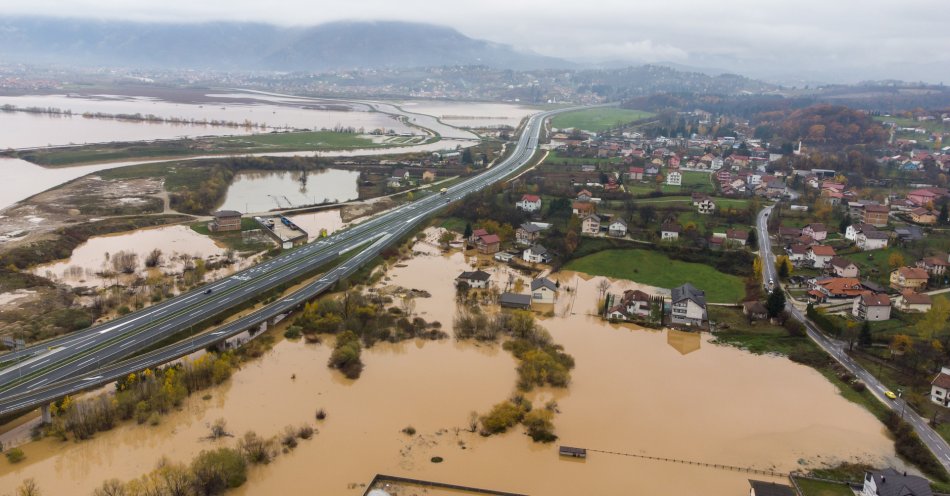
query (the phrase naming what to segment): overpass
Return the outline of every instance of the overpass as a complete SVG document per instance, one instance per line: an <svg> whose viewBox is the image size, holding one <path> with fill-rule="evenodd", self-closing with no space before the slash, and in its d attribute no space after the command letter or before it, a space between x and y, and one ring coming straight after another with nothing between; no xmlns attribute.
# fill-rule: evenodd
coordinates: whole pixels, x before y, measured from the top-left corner
<svg viewBox="0 0 950 496"><path fill-rule="evenodd" d="M6 354L0 359L8 365L0 371L0 415L10 415L44 405L60 397L102 385L131 372L161 364L218 343L286 313L329 288L337 281L350 275L379 254L387 245L400 239L447 205L483 188L510 176L534 156L544 121L552 115L578 109L566 108L534 115L528 121L511 154L488 170L449 188L444 195L432 194L389 211L350 228L296 249L200 288L123 317L32 347ZM207 322L229 310L252 301L259 295L306 275L356 249L357 254L294 293L241 318L199 336L138 356L143 351L198 324Z"/></svg>

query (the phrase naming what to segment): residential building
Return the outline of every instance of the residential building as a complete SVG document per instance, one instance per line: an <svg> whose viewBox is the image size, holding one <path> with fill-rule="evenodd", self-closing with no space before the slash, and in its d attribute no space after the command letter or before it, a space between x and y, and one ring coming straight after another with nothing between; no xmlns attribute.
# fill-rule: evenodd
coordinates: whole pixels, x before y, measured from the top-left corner
<svg viewBox="0 0 950 496"><path fill-rule="evenodd" d="M891 300L884 294L880 294L866 293L855 298L852 307L852 315L860 320L871 321L879 321L890 320Z"/></svg>
<svg viewBox="0 0 950 496"><path fill-rule="evenodd" d="M802 230L799 228L780 226L778 232L780 238L783 242L788 243L802 235Z"/></svg>
<svg viewBox="0 0 950 496"><path fill-rule="evenodd" d="M526 212L535 212L540 211L542 206L542 202L540 197L536 195L524 194L520 201L516 203L516 207Z"/></svg>
<svg viewBox="0 0 950 496"><path fill-rule="evenodd" d="M542 227L532 223L524 223L518 227L515 234L517 243L524 245L531 245L537 242L543 230Z"/></svg>
<svg viewBox="0 0 950 496"><path fill-rule="evenodd" d="M475 244L480 237L490 234L487 231L487 230L479 228L480 229L474 229L468 241L472 244Z"/></svg>
<svg viewBox="0 0 950 496"><path fill-rule="evenodd" d="M528 262L533 263L544 263L549 262L552 258L552 256L548 250L541 245L533 245L523 251L523 259Z"/></svg>
<svg viewBox="0 0 950 496"><path fill-rule="evenodd" d="M743 314L754 320L759 320L767 318L767 310L764 304L760 301L747 301L742 303L743 309Z"/></svg>
<svg viewBox="0 0 950 496"><path fill-rule="evenodd" d="M828 231L824 224L818 223L814 223L806 226L802 229L802 235L810 236L816 241L820 242L827 238Z"/></svg>
<svg viewBox="0 0 950 496"><path fill-rule="evenodd" d="M852 241L857 241L857 235L862 232L873 231L878 230L873 226L869 224L858 223L856 224L849 224L844 233L846 239Z"/></svg>
<svg viewBox="0 0 950 496"><path fill-rule="evenodd" d="M535 303L554 303L556 299L558 289L555 283L546 278L539 278L531 281L531 289L532 301Z"/></svg>
<svg viewBox="0 0 950 496"><path fill-rule="evenodd" d="M895 289L902 291L910 289L911 290L918 291L926 286L929 278L928 272L924 269L913 267L901 267L891 272L890 277L890 286Z"/></svg>
<svg viewBox="0 0 950 496"><path fill-rule="evenodd" d="M241 213L233 210L221 210L221 211L212 212L213 220L209 225L209 229L216 232L227 231L240 231L242 215Z"/></svg>
<svg viewBox="0 0 950 496"><path fill-rule="evenodd" d="M785 182L781 180L772 180L767 183L767 195L771 197L784 195L787 191Z"/></svg>
<svg viewBox="0 0 950 496"><path fill-rule="evenodd" d="M950 407L950 368L943 366L940 372L932 381L931 396L931 401L944 407Z"/></svg>
<svg viewBox="0 0 950 496"><path fill-rule="evenodd" d="M576 201L583 202L589 202L593 199L592 194L589 190L583 189L577 194Z"/></svg>
<svg viewBox="0 0 950 496"><path fill-rule="evenodd" d="M678 171L670 171L667 175L666 180L666 184L669 185L680 186L682 183L682 174Z"/></svg>
<svg viewBox="0 0 950 496"><path fill-rule="evenodd" d="M829 262L829 266L833 274L837 277L842 277L857 278L859 275L859 269L853 262L846 258L835 256Z"/></svg>
<svg viewBox="0 0 950 496"><path fill-rule="evenodd" d="M626 290L623 294L620 303L626 315L630 316L649 317L651 309L653 303L654 297L640 290Z"/></svg>
<svg viewBox="0 0 950 496"><path fill-rule="evenodd" d="M931 309L932 305L932 301L930 295L915 292L911 290L906 290L897 298L895 304L901 311L925 313Z"/></svg>
<svg viewBox="0 0 950 496"><path fill-rule="evenodd" d="M915 291L927 286L927 281L930 277L926 270L915 267L900 267L891 272L890 283L891 281L891 287L899 291L903 291L906 289L911 289Z"/></svg>
<svg viewBox="0 0 950 496"><path fill-rule="evenodd" d="M643 180L644 174L644 167L630 167L628 170L628 179L632 181L638 181Z"/></svg>
<svg viewBox="0 0 950 496"><path fill-rule="evenodd" d="M478 289L483 289L488 287L491 274L480 270L469 272L462 272L456 279L456 285L464 282L469 288Z"/></svg>
<svg viewBox="0 0 950 496"><path fill-rule="evenodd" d="M866 472L860 496L933 496L933 492L927 479L914 475L909 475L905 472L901 473L893 469L889 468L881 471Z"/></svg>
<svg viewBox="0 0 950 496"><path fill-rule="evenodd" d="M932 204L941 197L946 195L946 190L939 188L922 188L909 192L907 195L907 199L916 205L921 206L926 206Z"/></svg>
<svg viewBox="0 0 950 496"><path fill-rule="evenodd" d="M601 220L600 217L595 214L591 214L583 217L581 223L581 230L582 234L595 235L600 233Z"/></svg>
<svg viewBox="0 0 950 496"><path fill-rule="evenodd" d="M856 236L856 244L862 251L867 251L886 248L888 244L889 237L887 233L874 230L867 230L859 232Z"/></svg>
<svg viewBox="0 0 950 496"><path fill-rule="evenodd" d="M501 241L499 236L495 234L487 234L478 238L475 243L476 248L479 253L488 254L492 254L498 252L500 249L500 245Z"/></svg>
<svg viewBox="0 0 950 496"><path fill-rule="evenodd" d="M678 239L678 237L682 230L681 226L677 223L665 223L661 228L661 241L670 241Z"/></svg>
<svg viewBox="0 0 950 496"><path fill-rule="evenodd" d="M499 300L501 307L527 310L530 309L531 303L531 295L527 295L507 292L500 295Z"/></svg>
<svg viewBox="0 0 950 496"><path fill-rule="evenodd" d="M593 214L595 211L595 207L594 203L588 202L578 201L574 201L572 205L572 213L575 215L584 215Z"/></svg>
<svg viewBox="0 0 950 496"><path fill-rule="evenodd" d="M863 215L861 219L861 223L869 224L875 227L885 227L888 223L889 211L890 211L889 207L881 205L874 205L868 204L863 206Z"/></svg>
<svg viewBox="0 0 950 496"><path fill-rule="evenodd" d="M750 487L750 496L797 496L793 488L789 486L772 482L758 481L749 479Z"/></svg>
<svg viewBox="0 0 950 496"><path fill-rule="evenodd" d="M748 231L735 229L727 229L726 234L726 238L728 243L732 246L745 246L749 235Z"/></svg>
<svg viewBox="0 0 950 496"><path fill-rule="evenodd" d="M919 207L910 211L910 216L912 221L918 224L931 225L937 223L937 215L932 211L923 207Z"/></svg>
<svg viewBox="0 0 950 496"><path fill-rule="evenodd" d="M812 291L816 291L820 293L822 299L827 298L852 298L870 292L857 278L836 278L828 277L814 280L812 284Z"/></svg>
<svg viewBox="0 0 950 496"><path fill-rule="evenodd" d="M672 289L671 310L671 323L676 324L694 326L702 326L707 319L707 314L705 296L704 291L697 289L689 283L683 285Z"/></svg>
<svg viewBox="0 0 950 496"><path fill-rule="evenodd" d="M813 246L809 246L806 258L812 262L813 267L818 268L825 268L830 261L836 254L834 248L830 246L818 245Z"/></svg>
<svg viewBox="0 0 950 496"><path fill-rule="evenodd" d="M926 257L916 262L916 267L925 269L930 275L935 276L943 275L946 273L948 264L948 257L944 256L940 257L936 256Z"/></svg>
<svg viewBox="0 0 950 496"><path fill-rule="evenodd" d="M612 237L625 237L627 233L627 223L622 219L618 218L610 222L608 226L608 235Z"/></svg>
<svg viewBox="0 0 950 496"><path fill-rule="evenodd" d="M799 264L804 261L808 259L808 253L810 246L801 244L793 244L786 249L786 252L789 258L789 261L793 262L793 264Z"/></svg>

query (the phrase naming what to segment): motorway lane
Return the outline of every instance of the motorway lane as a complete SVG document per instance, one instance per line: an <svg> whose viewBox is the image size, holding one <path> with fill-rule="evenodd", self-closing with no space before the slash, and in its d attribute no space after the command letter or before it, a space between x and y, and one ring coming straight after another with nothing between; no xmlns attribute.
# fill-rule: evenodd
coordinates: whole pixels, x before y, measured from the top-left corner
<svg viewBox="0 0 950 496"><path fill-rule="evenodd" d="M862 381L877 399L887 407L903 415L904 420L910 424L921 439L933 453L946 470L950 471L950 445L931 428L927 420L922 418L911 408L906 405L904 399L890 400L883 393L888 390L881 382L847 354L844 343L830 338L820 331L814 323L799 309L789 302L786 308L791 316L805 325L808 337L811 339L856 377ZM780 285L774 266L775 257L772 253L767 226L768 215L773 207L769 206L759 212L757 221L760 255L763 267L763 284L767 285L770 278Z"/></svg>
<svg viewBox="0 0 950 496"><path fill-rule="evenodd" d="M11 373L6 374L7 384L0 401L0 412L38 405L35 399L45 394L65 394L77 386L75 379L114 361L123 358L187 327L190 322L200 321L220 311L220 306L234 306L233 299L211 298L222 293L217 289L207 296L202 291L175 298L186 304L193 299L198 309L188 313L181 310L181 303L172 309L151 307L131 317L99 326L62 340L63 348L23 363L23 368L15 371L27 373L28 381L16 380ZM534 115L529 121L511 156L487 171L449 189L447 195L432 195L384 214L340 233L289 253L285 260L275 259L215 283L212 287L219 288L260 272L256 285L249 285L240 291L250 295L239 299L241 303L252 297L262 287L272 287L285 281L281 274L287 271L290 263L313 259L315 253L339 255L375 239L393 241L409 232L430 214L469 194L510 175L533 156L544 119L567 109ZM346 263L303 291L214 332L206 340L219 341L297 305L293 300L299 294L306 292L301 298L309 298L323 291L338 279L358 269L359 265L375 256L384 245L377 242ZM148 325L144 332L135 333L137 320L156 321L172 310L179 312L161 326ZM179 356L149 355L159 364ZM192 340L188 346L199 349L207 345L202 340ZM126 328L116 337L107 337L120 326ZM90 387L98 381L86 381L83 388ZM312 268L329 260L322 258ZM292 270L295 276L303 269Z"/></svg>

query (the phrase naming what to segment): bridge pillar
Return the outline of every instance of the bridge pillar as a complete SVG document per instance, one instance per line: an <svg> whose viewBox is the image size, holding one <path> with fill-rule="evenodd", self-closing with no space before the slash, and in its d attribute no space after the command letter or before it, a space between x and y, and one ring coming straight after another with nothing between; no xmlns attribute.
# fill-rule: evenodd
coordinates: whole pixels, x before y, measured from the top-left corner
<svg viewBox="0 0 950 496"><path fill-rule="evenodd" d="M50 409L50 404L46 404L40 407L41 415L41 419L44 424L48 424L52 422L51 410Z"/></svg>

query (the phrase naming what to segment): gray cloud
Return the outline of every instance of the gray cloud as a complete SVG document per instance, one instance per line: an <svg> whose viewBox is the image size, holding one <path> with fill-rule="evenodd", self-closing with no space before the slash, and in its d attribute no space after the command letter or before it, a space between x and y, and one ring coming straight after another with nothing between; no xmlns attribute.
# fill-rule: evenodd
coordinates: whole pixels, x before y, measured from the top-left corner
<svg viewBox="0 0 950 496"><path fill-rule="evenodd" d="M55 15L171 22L229 20L301 25L348 19L360 20L379 19L427 22L452 26L470 36L508 44L547 55L595 63L613 61L637 63L665 61L722 68L755 76L852 81L871 78L941 81L950 77L950 32L943 26L946 0L906 0L899 2L840 0L734 0L727 2L688 0L640 1L622 0L596 0L584 2L552 2L548 0L481 0L477 2L446 0L362 0L358 2L298 0L136 0L16 0L0 3L0 15Z"/></svg>

